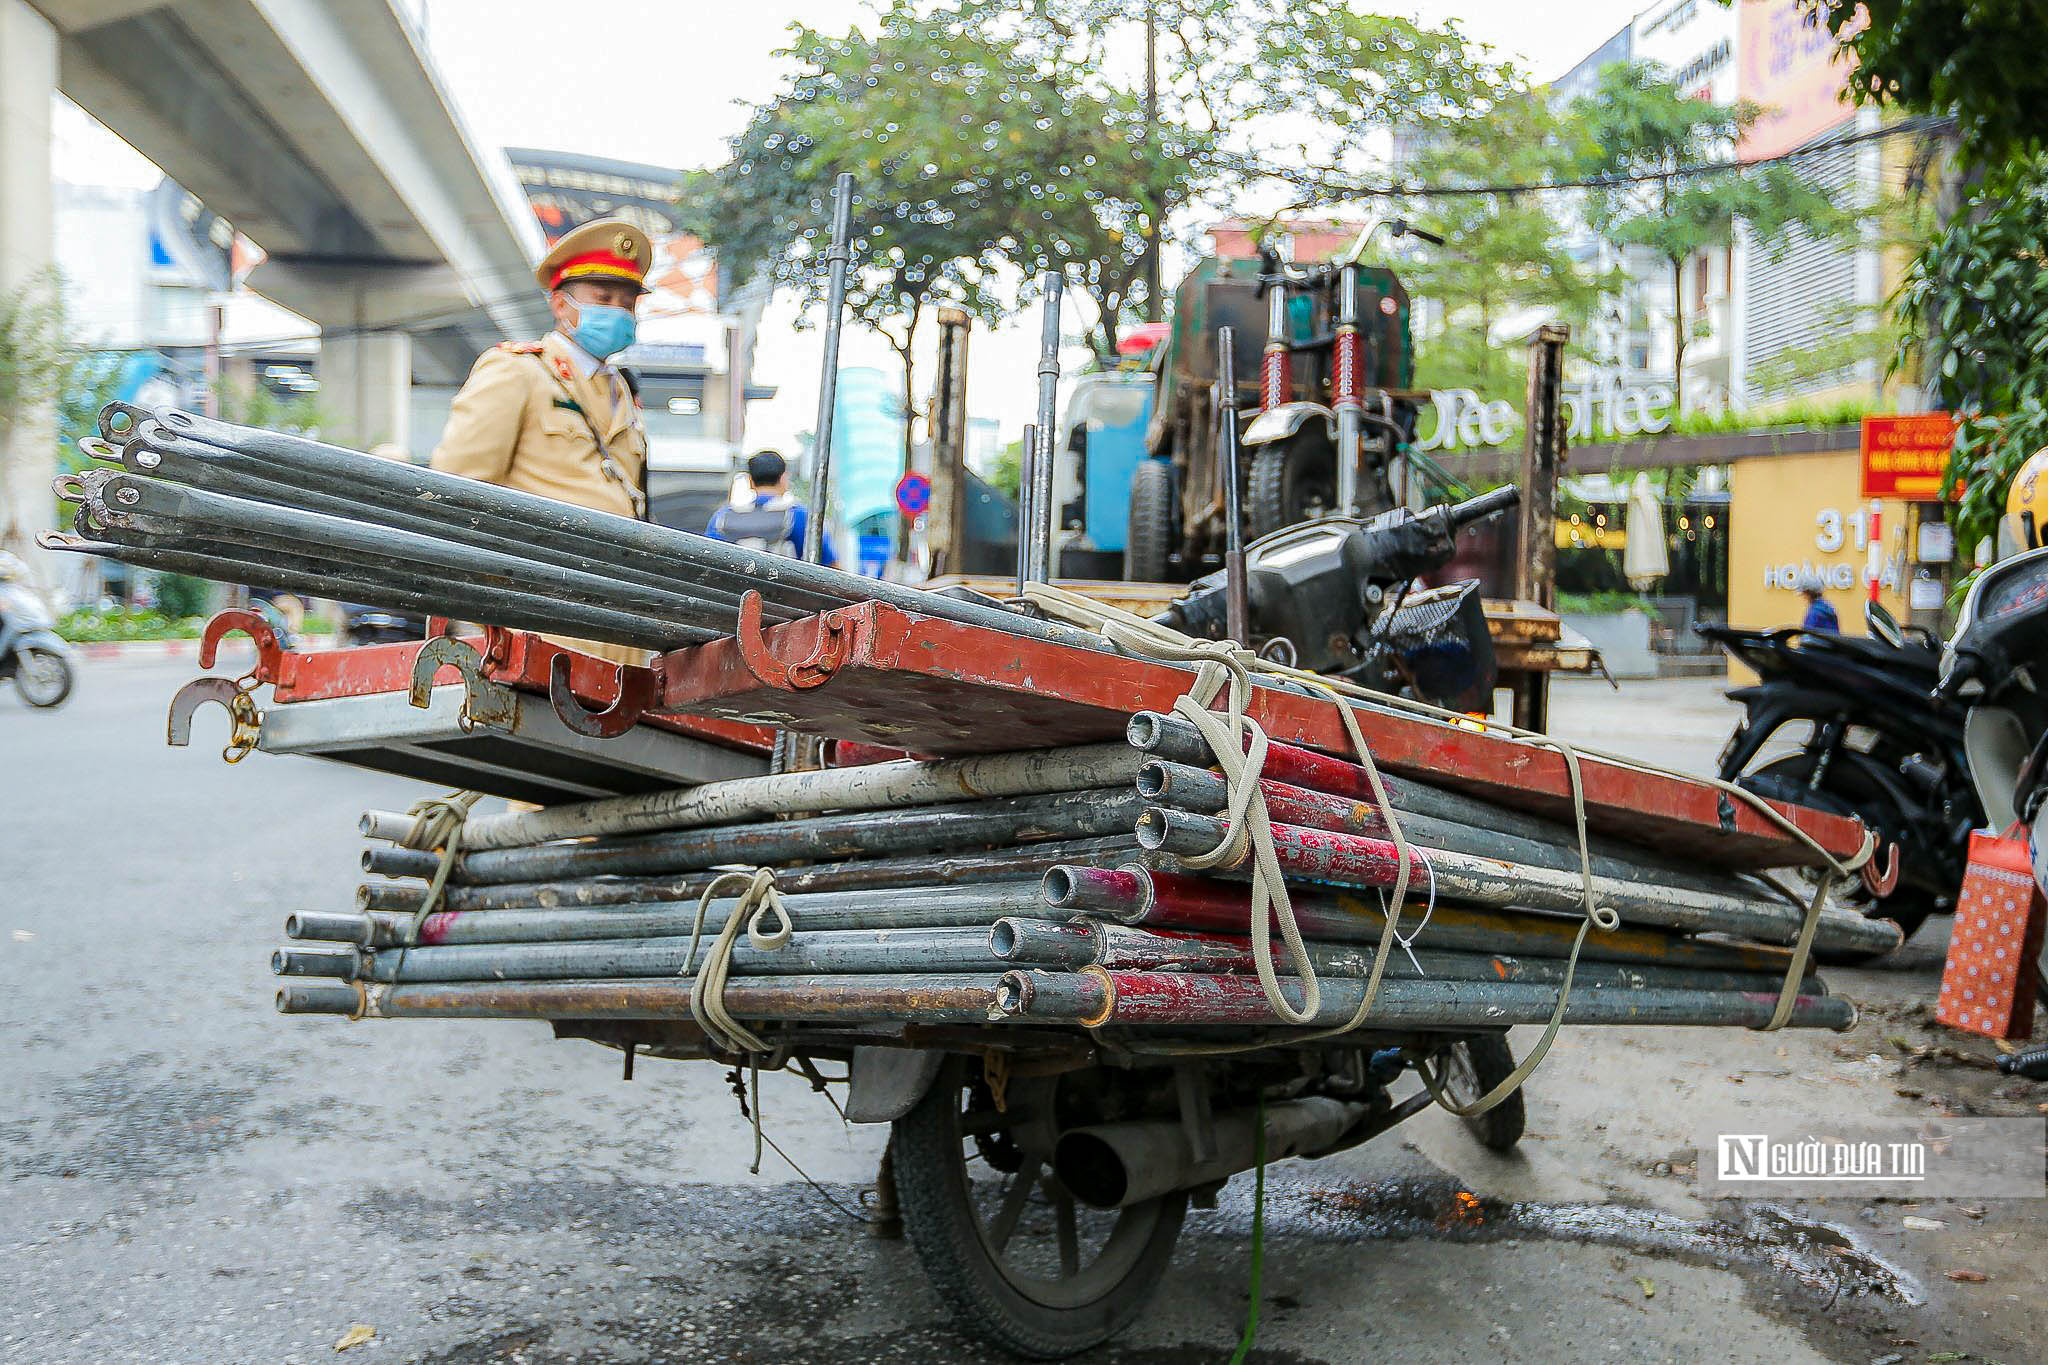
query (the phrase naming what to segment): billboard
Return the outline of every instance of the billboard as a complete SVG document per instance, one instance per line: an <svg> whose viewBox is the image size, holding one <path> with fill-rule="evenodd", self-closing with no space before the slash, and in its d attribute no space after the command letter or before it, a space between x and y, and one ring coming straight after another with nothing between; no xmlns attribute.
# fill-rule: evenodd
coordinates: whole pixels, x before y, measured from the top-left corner
<svg viewBox="0 0 2048 1365"><path fill-rule="evenodd" d="M1953 413L1940 412L1923 414L1867 416L1861 420L1861 491L1864 497L1910 500L1938 500L1954 443L1956 423Z"/></svg>
<svg viewBox="0 0 2048 1365"><path fill-rule="evenodd" d="M505 152L550 243L578 225L603 217L619 217L646 231L655 255L647 281L658 297L654 304L663 313L719 311L719 283L715 260L700 240L677 227L677 200L684 182L681 170L580 154L510 147Z"/></svg>
<svg viewBox="0 0 2048 1365"><path fill-rule="evenodd" d="M1738 97L1762 106L1766 110L1742 139L1738 151L1742 159L1758 159L1793 150L1846 121L1854 112L1847 98L1850 59L1840 53L1836 41L1804 0L1740 0L1738 19Z"/></svg>

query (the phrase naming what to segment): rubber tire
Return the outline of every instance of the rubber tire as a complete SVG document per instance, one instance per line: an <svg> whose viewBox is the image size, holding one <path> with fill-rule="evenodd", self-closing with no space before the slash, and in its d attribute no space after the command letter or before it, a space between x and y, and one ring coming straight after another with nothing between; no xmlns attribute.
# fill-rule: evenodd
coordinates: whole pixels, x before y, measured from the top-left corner
<svg viewBox="0 0 2048 1365"><path fill-rule="evenodd" d="M1496 1152L1506 1152L1515 1148L1524 1134L1526 1126L1525 1090L1518 1088L1503 1101L1483 1114L1461 1119L1466 1127L1482 1145ZM1506 1038L1498 1033L1473 1036L1460 1044L1466 1052L1478 1081L1480 1095L1488 1093L1515 1070L1516 1063Z"/></svg>
<svg viewBox="0 0 2048 1365"><path fill-rule="evenodd" d="M1125 581L1143 583L1168 583L1178 518L1177 500L1173 467L1168 461L1149 457L1141 459L1133 469L1130 486L1123 570Z"/></svg>
<svg viewBox="0 0 2048 1365"><path fill-rule="evenodd" d="M1768 798L1811 804L1815 793L1807 787L1813 757L1803 751L1782 756L1739 777L1739 784ZM1867 918L1892 920L1899 925L1905 941L1910 940L1934 910L1933 898L1923 891L1903 889L1882 901L1871 899L1860 905ZM1872 802L1869 792L1848 792L1824 786L1817 793L1832 802L1839 812L1855 815ZM1815 949L1814 957L1826 965L1854 966L1880 960L1888 953L1825 951ZM1843 769L1838 765L1830 770L1831 784ZM1852 897L1863 890L1859 883L1847 889ZM1838 885L1834 897L1842 900L1845 889Z"/></svg>
<svg viewBox="0 0 2048 1365"><path fill-rule="evenodd" d="M918 1104L893 1124L894 1176L903 1227L935 1290L961 1330L1024 1357L1057 1360L1101 1345L1141 1315L1166 1271L1185 1215L1186 1195L1169 1195L1151 1240L1128 1275L1091 1304L1075 1309L1051 1310L1017 1295L990 1261L974 1222L955 1120L966 1061L951 1057Z"/></svg>
<svg viewBox="0 0 2048 1365"><path fill-rule="evenodd" d="M16 675L16 688L29 706L48 709L60 706L68 699L75 686L75 674L68 661L61 656L50 651L31 647L24 650L20 668L25 671L29 664L28 656L42 656L54 664L61 674L61 682L55 694L47 699L36 699L23 685L20 671Z"/></svg>
<svg viewBox="0 0 2048 1365"><path fill-rule="evenodd" d="M1305 504L1308 493L1319 486L1327 492L1322 502L1325 513L1335 507L1335 453L1320 433L1320 424L1314 420L1288 441L1262 445L1255 450L1250 465L1245 503L1247 541L1307 520Z"/></svg>

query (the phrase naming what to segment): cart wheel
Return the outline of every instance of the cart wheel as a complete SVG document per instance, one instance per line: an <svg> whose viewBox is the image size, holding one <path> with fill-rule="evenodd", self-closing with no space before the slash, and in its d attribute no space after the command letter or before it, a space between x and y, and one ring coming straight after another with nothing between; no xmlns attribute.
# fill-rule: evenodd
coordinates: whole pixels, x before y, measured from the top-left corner
<svg viewBox="0 0 2048 1365"><path fill-rule="evenodd" d="M1124 577L1129 582L1168 582L1169 565L1178 513L1172 466L1167 460L1143 457L1133 469L1130 486L1126 545L1124 553Z"/></svg>
<svg viewBox="0 0 2048 1365"><path fill-rule="evenodd" d="M1186 1197L1180 1192L1111 1212L1081 1206L1050 1172L1051 1151L1061 1124L1055 1110L1071 1077L1012 1080L1001 1112L980 1077L979 1062L953 1057L917 1106L894 1124L895 1177L903 1225L935 1289L961 1328L1017 1354L1044 1359L1069 1356L1102 1343L1139 1316L1167 1265L1184 1216Z"/></svg>
<svg viewBox="0 0 2048 1365"><path fill-rule="evenodd" d="M1311 421L1290 440L1259 446L1251 459L1246 498L1247 536L1252 539L1326 514L1336 509L1335 456L1319 421Z"/></svg>
<svg viewBox="0 0 2048 1365"><path fill-rule="evenodd" d="M1459 1041L1437 1055L1441 1086L1451 1099L1461 1104L1475 1103L1514 1071L1516 1063L1505 1036L1486 1033ZM1523 1090L1519 1089L1484 1114L1462 1120L1481 1144L1494 1151L1504 1152L1515 1148L1525 1131L1526 1113Z"/></svg>

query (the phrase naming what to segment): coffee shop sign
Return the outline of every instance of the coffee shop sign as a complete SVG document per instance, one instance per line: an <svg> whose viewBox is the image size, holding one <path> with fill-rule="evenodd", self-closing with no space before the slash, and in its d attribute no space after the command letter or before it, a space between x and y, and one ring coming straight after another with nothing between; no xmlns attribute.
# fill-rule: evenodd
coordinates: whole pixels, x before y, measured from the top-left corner
<svg viewBox="0 0 2048 1365"><path fill-rule="evenodd" d="M1654 435L1670 429L1675 401L1671 386L1661 383L1625 384L1611 374L1560 387L1560 403L1568 422L1567 440L1583 444L1598 436L1620 438ZM1471 388L1431 391L1435 427L1417 443L1423 451L1494 448L1518 439L1522 424L1520 411L1507 400L1485 400Z"/></svg>

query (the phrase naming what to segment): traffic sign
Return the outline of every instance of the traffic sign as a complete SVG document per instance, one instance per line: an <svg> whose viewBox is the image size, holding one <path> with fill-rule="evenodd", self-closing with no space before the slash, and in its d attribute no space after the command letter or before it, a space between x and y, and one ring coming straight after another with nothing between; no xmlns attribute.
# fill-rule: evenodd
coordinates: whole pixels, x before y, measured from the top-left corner
<svg viewBox="0 0 2048 1365"><path fill-rule="evenodd" d="M895 499L898 507L905 516L914 517L924 512L930 505L932 489L930 477L920 473L910 472L904 474L895 486Z"/></svg>

